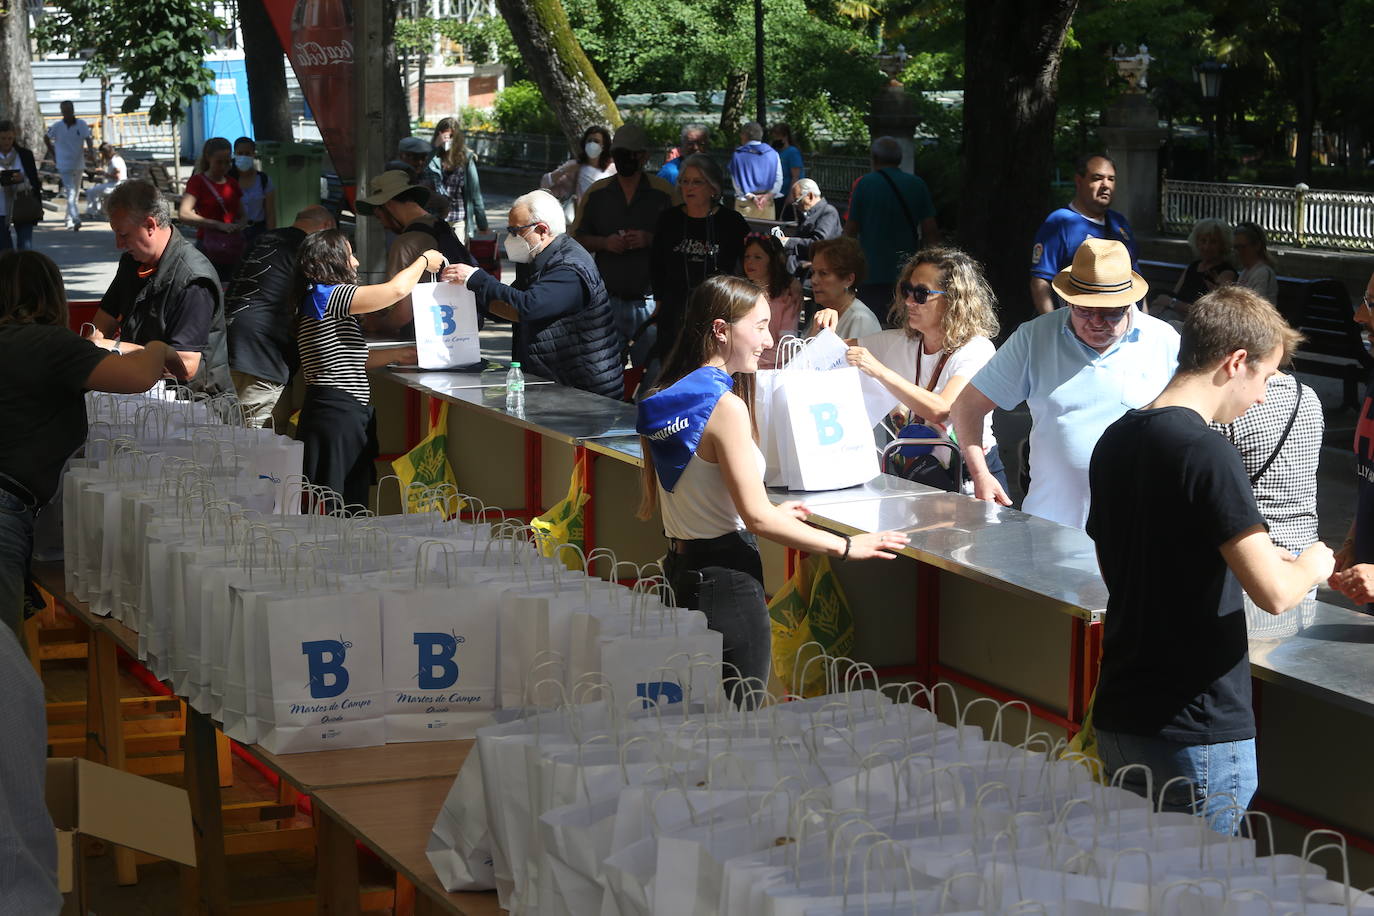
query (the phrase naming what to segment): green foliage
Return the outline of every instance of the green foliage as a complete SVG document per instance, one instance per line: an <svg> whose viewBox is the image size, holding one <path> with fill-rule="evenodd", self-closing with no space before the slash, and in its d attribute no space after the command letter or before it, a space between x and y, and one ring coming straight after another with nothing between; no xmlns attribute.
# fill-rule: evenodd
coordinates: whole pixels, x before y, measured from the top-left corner
<svg viewBox="0 0 1374 916"><path fill-rule="evenodd" d="M104 0L64 0L63 6L49 6L35 33L41 52L75 55L87 49L93 52L81 72L82 79L104 79L111 70L122 70L129 93L121 107L124 112L139 111L148 97L149 122L156 125L168 119L177 122L184 118L183 103L212 93L214 82L213 73L202 65L214 34L227 28L202 0L123 0L115 6Z"/></svg>
<svg viewBox="0 0 1374 916"><path fill-rule="evenodd" d="M431 18L397 19L395 37L398 49L427 52L436 35L461 49L462 60L480 65L496 61L509 64L519 63L520 56L505 21L500 16L484 16L468 21L452 18Z"/></svg>
<svg viewBox="0 0 1374 916"><path fill-rule="evenodd" d="M498 130L505 132L559 134L561 130L556 118L545 102L539 89L533 82L520 81L509 85L496 95L493 107L493 120Z"/></svg>

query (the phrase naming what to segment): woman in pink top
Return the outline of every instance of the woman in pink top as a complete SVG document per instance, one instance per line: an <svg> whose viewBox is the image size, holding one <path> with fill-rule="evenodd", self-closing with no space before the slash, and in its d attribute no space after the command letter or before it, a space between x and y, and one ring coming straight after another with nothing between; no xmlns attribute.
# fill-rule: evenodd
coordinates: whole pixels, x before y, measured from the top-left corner
<svg viewBox="0 0 1374 916"><path fill-rule="evenodd" d="M771 313L769 327L772 345L765 349L759 359L759 369L773 369L776 365L777 344L784 336L797 336L802 296L800 281L788 275L784 250L780 242L771 236L751 232L746 239L741 261L743 272L768 298Z"/></svg>

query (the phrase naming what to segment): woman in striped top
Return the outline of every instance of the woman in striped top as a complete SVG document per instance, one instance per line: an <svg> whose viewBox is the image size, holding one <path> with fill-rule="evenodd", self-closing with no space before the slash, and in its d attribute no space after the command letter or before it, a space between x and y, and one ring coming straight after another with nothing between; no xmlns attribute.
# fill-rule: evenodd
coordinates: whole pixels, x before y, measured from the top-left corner
<svg viewBox="0 0 1374 916"><path fill-rule="evenodd" d="M357 286L357 262L345 233L333 228L311 234L302 243L296 265L297 336L302 370L307 388L296 435L304 444L303 471L313 484L327 486L341 495L344 506L366 506L377 453L374 410L371 406L367 369L395 362L416 362L415 348L391 348L369 353L357 315L383 310L411 293L425 271L440 271L445 260L438 250L427 250L387 283Z"/></svg>

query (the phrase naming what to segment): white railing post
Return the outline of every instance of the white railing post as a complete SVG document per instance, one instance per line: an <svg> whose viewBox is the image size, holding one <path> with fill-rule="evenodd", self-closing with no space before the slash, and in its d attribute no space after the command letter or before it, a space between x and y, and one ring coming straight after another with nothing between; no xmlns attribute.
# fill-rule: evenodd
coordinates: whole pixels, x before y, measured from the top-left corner
<svg viewBox="0 0 1374 916"><path fill-rule="evenodd" d="M1306 247L1306 215L1305 196L1310 187L1304 183L1299 183L1294 187L1295 195L1294 205L1295 209L1295 230L1299 247Z"/></svg>

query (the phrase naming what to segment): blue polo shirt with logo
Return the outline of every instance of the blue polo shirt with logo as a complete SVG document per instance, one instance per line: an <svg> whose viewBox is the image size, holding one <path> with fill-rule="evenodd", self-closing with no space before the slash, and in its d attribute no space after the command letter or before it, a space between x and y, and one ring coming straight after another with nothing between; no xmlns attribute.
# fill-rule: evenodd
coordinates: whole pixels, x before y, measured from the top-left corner
<svg viewBox="0 0 1374 916"><path fill-rule="evenodd" d="M1097 222L1068 207L1063 207L1051 213L1042 224L1036 235L1031 257L1031 275L1050 281L1061 270L1070 264L1076 251L1086 238L1091 237L1115 240L1124 243L1130 253L1132 269L1137 270L1138 255L1135 237L1125 216L1116 211L1108 210L1102 222Z"/></svg>

